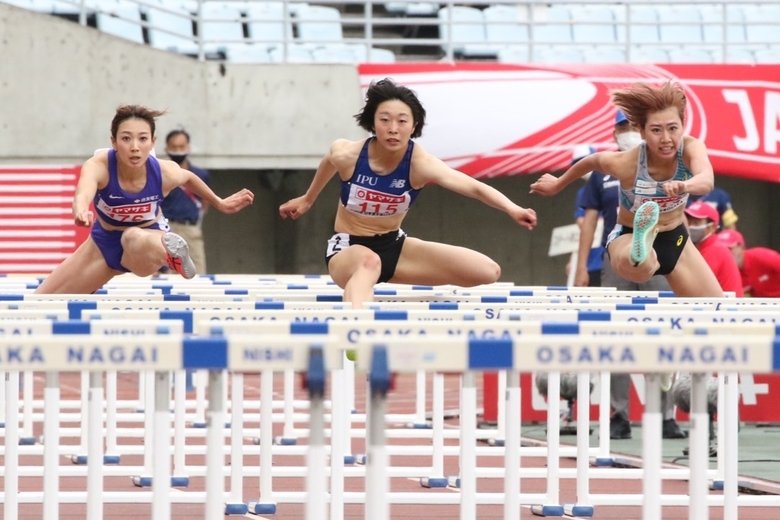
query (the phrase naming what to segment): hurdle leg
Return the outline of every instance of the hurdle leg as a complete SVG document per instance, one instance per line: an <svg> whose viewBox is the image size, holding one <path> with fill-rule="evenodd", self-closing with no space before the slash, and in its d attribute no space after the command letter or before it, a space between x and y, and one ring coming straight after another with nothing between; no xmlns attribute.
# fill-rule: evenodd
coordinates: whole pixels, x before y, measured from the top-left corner
<svg viewBox="0 0 780 520"><path fill-rule="evenodd" d="M173 475L171 478L171 487L187 487L189 484L189 478L187 475L185 453L186 430L185 405L187 388L186 371L182 370L174 371L174 438Z"/></svg>
<svg viewBox="0 0 780 520"><path fill-rule="evenodd" d="M15 371L5 372L6 406L6 418L4 467L5 471L3 495L4 509L4 519L18 519L19 500L18 496L19 490L19 433L18 429L19 419L19 373Z"/></svg>
<svg viewBox="0 0 780 520"><path fill-rule="evenodd" d="M496 435L494 438L488 439L488 444L494 446L504 446L506 434L507 420L504 407L498 406L497 411L497 422ZM505 395L507 386L507 375L506 371L502 370L497 373L497 388L498 396Z"/></svg>
<svg viewBox="0 0 780 520"><path fill-rule="evenodd" d="M23 398L22 405L22 428L19 443L23 445L30 445L35 444L36 440L33 434L33 407L34 385L34 373L31 371L24 371L22 374Z"/></svg>
<svg viewBox="0 0 780 520"><path fill-rule="evenodd" d="M306 486L307 496L305 514L306 520L327 520L327 513L326 494L326 478L325 417L325 406L324 402L325 390L325 374L324 355L322 347L311 347L309 351L309 366L306 380L310 398L309 409L309 446L307 452L307 473Z"/></svg>
<svg viewBox="0 0 780 520"><path fill-rule="evenodd" d="M432 389L433 393L432 410L432 476L421 478L420 482L423 487L430 488L448 487L448 479L443 476L444 468L443 469L444 460L443 450L444 442L444 378L443 374L437 372L433 374Z"/></svg>
<svg viewBox="0 0 780 520"><path fill-rule="evenodd" d="M105 391L106 407L106 453L104 456L104 463L109 464L119 464L121 460L118 450L117 437L117 371L110 371L106 373L106 387Z"/></svg>
<svg viewBox="0 0 780 520"><path fill-rule="evenodd" d="M547 504L535 505L531 507L532 513L537 516L563 516L564 509L559 502L560 470L560 372L555 371L549 373L548 380L547 413L547 463L546 496Z"/></svg>
<svg viewBox="0 0 780 520"><path fill-rule="evenodd" d="M244 377L243 373L236 372L231 375L232 382L231 405L231 454L230 497L224 511L226 515L236 514L241 515L248 513L247 504L242 500L243 490L243 438L244 390Z"/></svg>
<svg viewBox="0 0 780 520"><path fill-rule="evenodd" d="M138 375L144 382L144 394L145 402L143 402L144 416L144 431L143 470L141 475L133 477L132 482L139 487L148 487L152 486L153 464L151 447L154 445L154 429L153 412L155 404L154 401L154 389L155 381L151 372L143 372Z"/></svg>
<svg viewBox="0 0 780 520"><path fill-rule="evenodd" d="M59 520L59 443L60 439L59 430L59 403L60 399L59 378L59 372L51 371L45 373L44 404L43 439L44 448L43 505L44 516L48 520Z"/></svg>
<svg viewBox="0 0 780 520"><path fill-rule="evenodd" d="M355 363L347 358L345 351L343 354L343 369L345 385L344 388L344 400L345 412L344 433L345 437L344 444L344 464L356 464L357 458L353 452L352 439L352 434L353 414L356 410L355 405Z"/></svg>
<svg viewBox="0 0 780 520"><path fill-rule="evenodd" d="M594 515L594 507L590 505L589 480L590 459L589 461L590 437L590 373L582 372L577 375L577 434L577 455L576 460L577 470L576 489L577 504L566 504L564 508L566 515L581 517Z"/></svg>
<svg viewBox="0 0 780 520"><path fill-rule="evenodd" d="M193 375L195 386L195 415L192 424L193 427L200 428L206 427L205 413L206 405L206 383L209 376L207 372L202 370L198 370L193 373Z"/></svg>
<svg viewBox="0 0 780 520"><path fill-rule="evenodd" d="M521 436L520 432L521 418L521 399L520 374L515 371L509 371L506 378L507 382L507 389L505 395L505 406L507 426L505 438L505 451L504 456L505 464L504 492L505 496L504 513L504 520L515 520L520 518L520 494L521 490L520 477L520 465L521 461L520 452Z"/></svg>
<svg viewBox="0 0 780 520"><path fill-rule="evenodd" d="M612 373L602 371L599 375L599 445L598 454L595 461L595 466L611 466L615 463L610 451L610 428L611 398L610 393L611 387L610 378Z"/></svg>
<svg viewBox="0 0 780 520"><path fill-rule="evenodd" d="M170 518L171 511L170 492L171 471L170 448L170 416L169 405L170 371L156 371L154 375L155 386L154 397L154 426L155 432L153 449L154 469L152 487L152 519L157 520L166 520Z"/></svg>
<svg viewBox="0 0 780 520"><path fill-rule="evenodd" d="M661 447L662 425L660 375L655 373L648 373L645 377L645 408L642 418L643 440L643 449L642 453L644 473L643 480L643 494L645 498L643 502L643 520L662 520L662 508L659 499L661 495L661 467L662 451Z"/></svg>
<svg viewBox="0 0 780 520"><path fill-rule="evenodd" d="M224 478L223 474L224 466L224 426L226 417L223 380L225 376L225 371L219 370L209 370L208 375L208 413L206 465L206 505L205 518L210 519L224 518Z"/></svg>
<svg viewBox="0 0 780 520"><path fill-rule="evenodd" d="M273 447L272 416L273 394L273 371L265 368L261 373L260 406L261 404L260 417L260 499L247 504L249 512L256 514L276 514L276 505L273 501L272 481Z"/></svg>
<svg viewBox="0 0 780 520"><path fill-rule="evenodd" d="M476 406L477 396L474 373L468 370L461 377L461 407L460 430L460 479L459 486L461 490L460 520L476 520L476 466L477 462L476 453Z"/></svg>
<svg viewBox="0 0 780 520"><path fill-rule="evenodd" d="M6 373L4 372L0 372L0 379L2 380L2 384L0 384L0 428L4 428L6 420L6 389L5 385Z"/></svg>
<svg viewBox="0 0 780 520"><path fill-rule="evenodd" d="M723 489L725 470L725 455L721 449L718 449L716 453L716 478L710 482L711 489L719 490ZM721 372L717 374L718 385L717 386L717 417L721 418L725 417L726 390L725 383L725 374ZM717 440L719 445L722 442L726 443L725 434L725 425L723 420L718 420L716 425L717 429Z"/></svg>
<svg viewBox="0 0 780 520"><path fill-rule="evenodd" d="M738 373L729 372L725 376L725 395L724 412L719 417L719 422L724 424L725 431L723 437L719 438L719 454L723 452L724 460L724 485L723 489L724 497L724 520L736 520L738 516L738 470L739 448L738 444L739 400Z"/></svg>
<svg viewBox="0 0 780 520"><path fill-rule="evenodd" d="M416 390L415 411L415 415L414 419L411 423L407 423L407 427L411 428L426 429L431 427L431 423L427 420L426 413L426 386L427 376L425 370L418 370L416 373Z"/></svg>
<svg viewBox="0 0 780 520"><path fill-rule="evenodd" d="M390 374L386 347L374 347L371 356L371 365L369 376L370 397L368 404L366 423L366 444L367 462L365 487L366 495L364 518L368 520L390 520L390 509L388 500L389 482L387 471L389 464L389 456L386 443L385 422L387 393L390 385Z"/></svg>
<svg viewBox="0 0 780 520"><path fill-rule="evenodd" d="M273 443L281 445L296 445L297 441L294 430L293 416L294 412L294 379L295 373L291 370L284 370L283 380L284 388L283 394L284 398L283 404L284 416L284 423L282 436L275 438Z"/></svg>
<svg viewBox="0 0 780 520"><path fill-rule="evenodd" d="M77 464L87 464L88 441L89 442L88 436L89 434L86 422L82 420L80 424L80 445L77 449L77 453L71 456L72 463ZM89 374L89 372L83 371L80 374L80 386L81 390L80 397L80 410L82 418L88 417Z"/></svg>
<svg viewBox="0 0 780 520"><path fill-rule="evenodd" d="M689 517L699 520L705 520L709 518L707 474L709 463L709 415L707 411L707 373L692 373L691 412L690 416L691 424L689 435L690 474L689 487L690 502L689 507Z"/></svg>
<svg viewBox="0 0 780 520"><path fill-rule="evenodd" d="M330 467L331 471L330 478L330 518L335 519L341 519L344 515L344 476L345 454L345 430L348 426L346 408L344 372L341 368L331 371L331 444Z"/></svg>
<svg viewBox="0 0 780 520"><path fill-rule="evenodd" d="M103 493L104 489L103 480L103 405L102 372L89 372L88 418L86 424L89 429L87 456L87 520L103 520Z"/></svg>

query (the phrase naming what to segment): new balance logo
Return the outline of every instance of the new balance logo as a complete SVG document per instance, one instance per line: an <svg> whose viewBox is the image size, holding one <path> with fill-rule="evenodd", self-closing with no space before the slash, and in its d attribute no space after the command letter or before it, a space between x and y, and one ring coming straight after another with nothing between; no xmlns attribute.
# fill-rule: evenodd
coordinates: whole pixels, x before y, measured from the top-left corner
<svg viewBox="0 0 780 520"><path fill-rule="evenodd" d="M389 188L404 188L405 184L405 180L401 179L395 179L390 183Z"/></svg>

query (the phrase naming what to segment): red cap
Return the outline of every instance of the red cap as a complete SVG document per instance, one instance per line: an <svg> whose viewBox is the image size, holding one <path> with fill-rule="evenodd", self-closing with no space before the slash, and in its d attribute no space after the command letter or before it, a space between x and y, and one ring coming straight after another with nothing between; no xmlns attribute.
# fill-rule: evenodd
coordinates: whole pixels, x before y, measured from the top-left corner
<svg viewBox="0 0 780 520"><path fill-rule="evenodd" d="M718 240L723 244L730 248L737 245L744 246L745 244L742 234L735 230L727 229L717 234Z"/></svg>
<svg viewBox="0 0 780 520"><path fill-rule="evenodd" d="M686 214L694 218L706 218L714 222L717 227L720 223L720 217L715 207L705 202L700 201L696 201L684 210Z"/></svg>

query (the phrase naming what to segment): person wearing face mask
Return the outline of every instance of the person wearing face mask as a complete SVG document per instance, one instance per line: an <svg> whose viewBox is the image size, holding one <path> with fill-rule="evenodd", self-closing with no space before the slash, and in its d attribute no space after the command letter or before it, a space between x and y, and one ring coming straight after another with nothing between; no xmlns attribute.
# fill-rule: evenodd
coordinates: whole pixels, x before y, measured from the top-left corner
<svg viewBox="0 0 780 520"><path fill-rule="evenodd" d="M597 171L593 171L587 181L579 205L585 210L580 225L581 232L578 254L578 263L574 286L596 286L593 282L593 273L589 272L584 255L589 249L596 231L599 215L605 220L601 240L602 246L606 245L609 234L616 224L619 202L619 179ZM629 409L631 381L629 373L612 373L610 377L610 400L613 413L610 422L610 438L615 439L631 439L631 427L629 419ZM612 268L603 248L603 259L599 283L603 287L615 287L619 290L628 291L646 290L651 291L670 291L669 284L663 276L658 275L643 283L636 283L620 277ZM630 124L622 110L617 109L613 137L620 151L627 151L642 143L641 135ZM664 438L685 438L686 436L674 419L674 404L665 391L662 395L662 407L664 419L662 432Z"/></svg>
<svg viewBox="0 0 780 520"><path fill-rule="evenodd" d="M744 297L742 278L736 261L727 247L717 238L717 230L720 224L720 217L716 208L703 201L696 201L685 209L689 235L690 239L702 255L717 279L723 291L734 292L737 297Z"/></svg>
<svg viewBox="0 0 780 520"><path fill-rule="evenodd" d="M603 262L602 258L604 251L604 247L600 246L591 248L588 252L587 258L583 260L587 270L588 281L587 286L594 287L600 286ZM576 197L574 217L578 227L582 228L585 212L582 202L585 190L585 185L578 189ZM572 156L572 165L586 156L595 153L595 149L588 145L579 145L574 148ZM571 260L567 263L566 270L567 278L570 274L570 269L577 268L583 263L579 261L579 252L578 250L577 261L577 265L573 266ZM586 183L590 177L590 173L582 177Z"/></svg>
<svg viewBox="0 0 780 520"><path fill-rule="evenodd" d="M769 248L763 247L746 248L742 234L735 230L727 229L717 234L719 242L729 249L735 260L741 274L744 292L746 296L765 298L780 298L780 253Z"/></svg>
<svg viewBox="0 0 780 520"><path fill-rule="evenodd" d="M183 188L175 188L164 198L162 205L162 210L172 230L183 237L189 245L191 257L196 267L197 274L203 274L207 272L206 265L205 248L202 230L202 219L208 208L208 203L192 192ZM171 160L198 176L206 185L210 185L210 176L207 170L192 165L188 158L190 151L190 136L184 129L174 129L167 134L165 152Z"/></svg>

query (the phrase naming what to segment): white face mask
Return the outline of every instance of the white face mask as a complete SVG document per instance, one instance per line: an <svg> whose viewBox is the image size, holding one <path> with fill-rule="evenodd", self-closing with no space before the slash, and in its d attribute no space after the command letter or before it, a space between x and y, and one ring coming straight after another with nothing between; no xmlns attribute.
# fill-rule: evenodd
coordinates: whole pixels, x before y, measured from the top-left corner
<svg viewBox="0 0 780 520"><path fill-rule="evenodd" d="M709 225L705 223L704 225L694 226L689 226L688 230L691 241L696 244L702 241L706 238L711 234L707 232Z"/></svg>
<svg viewBox="0 0 780 520"><path fill-rule="evenodd" d="M639 145L642 141L640 133L635 131L629 131L627 132L621 133L616 136L616 140L620 151L626 151L631 149Z"/></svg>

